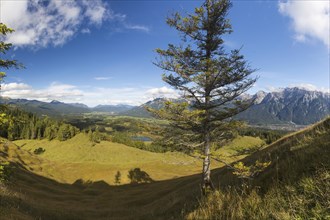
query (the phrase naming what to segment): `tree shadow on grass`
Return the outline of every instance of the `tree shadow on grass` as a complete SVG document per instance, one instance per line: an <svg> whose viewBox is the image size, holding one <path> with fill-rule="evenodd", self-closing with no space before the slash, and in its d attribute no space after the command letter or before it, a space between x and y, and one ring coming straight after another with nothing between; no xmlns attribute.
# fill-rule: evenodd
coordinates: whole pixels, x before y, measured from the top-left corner
<svg viewBox="0 0 330 220"><path fill-rule="evenodd" d="M102 180L96 182L80 179L71 184L69 183L62 183L55 180L37 174L29 170L20 162L10 164L15 169L11 183L8 186L10 190L19 195L18 197L10 196L5 197L0 193L0 204L7 203L11 203L7 206L8 216L16 213L33 218L69 220L74 219L98 219L102 220L111 219L141 219L145 220L150 219L181 219L183 207L186 211L192 210L198 202L199 188L198 186L200 174L163 181L155 181L144 171L139 168L131 169L132 184L128 184L116 186L112 186ZM126 207L134 207L128 212Z"/></svg>

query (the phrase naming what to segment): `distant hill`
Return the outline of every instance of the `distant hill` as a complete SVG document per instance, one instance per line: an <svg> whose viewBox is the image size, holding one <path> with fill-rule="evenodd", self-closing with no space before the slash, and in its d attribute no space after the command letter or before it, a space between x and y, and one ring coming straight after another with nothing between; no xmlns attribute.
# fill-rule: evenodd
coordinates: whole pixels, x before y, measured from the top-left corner
<svg viewBox="0 0 330 220"><path fill-rule="evenodd" d="M54 100L49 103L35 100L19 99L12 99L4 98L0 97L0 104L6 104L19 107L20 108L28 112L31 112L40 116L43 115L47 115L53 117L57 117L65 115L76 114L87 113L93 111L90 109L82 104L68 104Z"/></svg>
<svg viewBox="0 0 330 220"><path fill-rule="evenodd" d="M119 105L98 105L95 107L90 109L94 110L92 111L101 112L106 112L114 114L116 114L127 111L135 107L135 106L121 104Z"/></svg>
<svg viewBox="0 0 330 220"><path fill-rule="evenodd" d="M145 108L145 106L150 107L154 109L159 109L163 107L165 102L170 99L160 98L156 98L155 100L149 101L142 105L134 107L126 111L122 112L120 112L120 115L130 116L137 117L152 117L151 113L148 112ZM176 100L172 99L170 100L174 101Z"/></svg>
<svg viewBox="0 0 330 220"><path fill-rule="evenodd" d="M88 108L86 109L90 108L86 105L81 103L67 103L70 105L77 107L84 108Z"/></svg>
<svg viewBox="0 0 330 220"><path fill-rule="evenodd" d="M0 104L6 104L18 107L28 112L31 112L40 116L47 115L51 117L58 117L66 115L75 115L85 113L89 113L94 111L99 112L104 112L108 113L117 114L121 112L127 111L134 107L129 105L99 105L95 107L91 108L84 104L80 103L65 103L58 101L54 100L50 102L44 102L36 100L18 99L13 99L2 97L0 97Z"/></svg>

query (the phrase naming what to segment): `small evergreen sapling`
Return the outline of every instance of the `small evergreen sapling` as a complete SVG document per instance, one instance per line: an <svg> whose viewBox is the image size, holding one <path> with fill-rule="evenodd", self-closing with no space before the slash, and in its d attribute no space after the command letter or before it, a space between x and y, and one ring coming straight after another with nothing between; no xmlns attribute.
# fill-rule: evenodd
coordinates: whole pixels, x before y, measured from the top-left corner
<svg viewBox="0 0 330 220"><path fill-rule="evenodd" d="M115 181L114 181L116 185L119 185L121 182L121 175L120 171L117 171L116 175L115 176Z"/></svg>

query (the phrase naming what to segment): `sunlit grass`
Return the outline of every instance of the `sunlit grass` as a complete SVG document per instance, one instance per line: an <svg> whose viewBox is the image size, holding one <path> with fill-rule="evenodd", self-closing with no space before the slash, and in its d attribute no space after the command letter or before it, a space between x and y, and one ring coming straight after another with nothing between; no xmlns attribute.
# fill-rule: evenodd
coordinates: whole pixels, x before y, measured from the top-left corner
<svg viewBox="0 0 330 220"><path fill-rule="evenodd" d="M42 147L46 152L36 156L45 161L39 165L44 169L40 174L49 173L46 176L52 175L55 179L62 181L71 183L78 179L90 180L92 181L103 180L111 184L114 184L114 177L117 171L122 172L122 179L121 183L129 183L127 176L128 170L139 167L146 172L155 180L163 180L192 174L201 172L201 161L181 153L174 152L160 153L155 153L126 146L121 144L105 141L95 144L89 141L87 135L80 134L69 140L64 142L56 140L51 141L45 140L21 140L13 142L22 149L32 153L37 148Z"/></svg>
<svg viewBox="0 0 330 220"><path fill-rule="evenodd" d="M223 187L216 192L201 200L198 208L186 215L186 219L226 219L230 220L243 219L330 219L330 214L329 210L330 204L330 118L304 130L282 138L259 152L248 157L242 161L249 164L256 160L261 158L272 163L269 167L253 179L249 180L235 181L232 176L228 175L222 181Z"/></svg>

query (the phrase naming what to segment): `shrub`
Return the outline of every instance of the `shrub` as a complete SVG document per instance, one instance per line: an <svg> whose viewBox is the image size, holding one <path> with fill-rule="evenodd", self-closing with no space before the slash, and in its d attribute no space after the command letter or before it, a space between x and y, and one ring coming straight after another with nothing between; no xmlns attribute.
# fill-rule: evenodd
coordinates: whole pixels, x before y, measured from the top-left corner
<svg viewBox="0 0 330 220"><path fill-rule="evenodd" d="M149 183L154 181L152 179L149 175L149 174L144 171L143 171L139 168L133 168L135 169L131 169L128 173L128 177L130 180L132 185L133 184L144 183Z"/></svg>
<svg viewBox="0 0 330 220"><path fill-rule="evenodd" d="M11 173L11 168L9 162L0 162L0 183L3 183L9 180Z"/></svg>
<svg viewBox="0 0 330 220"><path fill-rule="evenodd" d="M38 154L37 155L44 153L46 150L41 147L38 148L34 150L34 154Z"/></svg>

